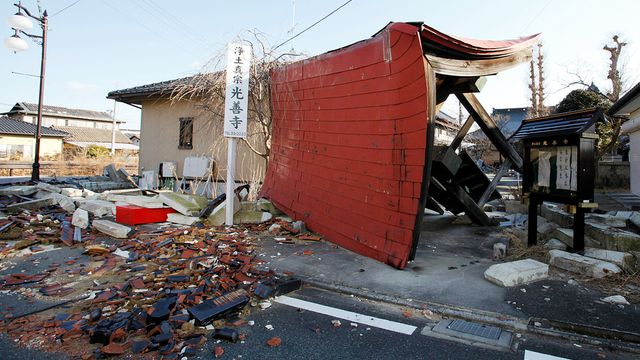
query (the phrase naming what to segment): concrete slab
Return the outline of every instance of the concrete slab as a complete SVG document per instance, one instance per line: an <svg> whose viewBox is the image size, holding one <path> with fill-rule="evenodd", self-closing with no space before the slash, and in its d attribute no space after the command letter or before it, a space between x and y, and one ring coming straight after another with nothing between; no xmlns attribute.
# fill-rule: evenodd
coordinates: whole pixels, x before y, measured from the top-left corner
<svg viewBox="0 0 640 360"><path fill-rule="evenodd" d="M129 204L146 208L160 208L164 207L163 201L157 196L151 197L147 196L143 196L125 195L123 201Z"/></svg>
<svg viewBox="0 0 640 360"><path fill-rule="evenodd" d="M589 214L586 220L587 222L592 223L594 222L597 223L612 227L621 228L626 228L627 224L625 219L615 216L608 214Z"/></svg>
<svg viewBox="0 0 640 360"><path fill-rule="evenodd" d="M112 221L106 220L94 220L92 223L92 227L95 229L112 237L120 239L124 239L128 238L128 234L131 232L131 228L121 224L116 223Z"/></svg>
<svg viewBox="0 0 640 360"><path fill-rule="evenodd" d="M624 251L640 251L640 235L632 232L611 227L604 225L587 223L585 226L585 234L601 243L601 247L609 250Z"/></svg>
<svg viewBox="0 0 640 360"><path fill-rule="evenodd" d="M36 184L36 186L38 189L54 193L59 193L61 192L61 188L44 182L40 182Z"/></svg>
<svg viewBox="0 0 640 360"><path fill-rule="evenodd" d="M486 270L484 274L485 278L495 284L500 286L507 287L529 283L535 281L544 279L548 277L548 265L532 259L526 259L493 265Z"/></svg>
<svg viewBox="0 0 640 360"><path fill-rule="evenodd" d="M65 196L70 197L83 197L83 189L71 188L61 188L61 189L60 193Z"/></svg>
<svg viewBox="0 0 640 360"><path fill-rule="evenodd" d="M546 244L545 242L544 248L550 250L558 250L567 251L567 244L555 238L551 238Z"/></svg>
<svg viewBox="0 0 640 360"><path fill-rule="evenodd" d="M567 228L558 228L554 230L553 235L554 238L562 242L568 246L573 246L573 229Z"/></svg>
<svg viewBox="0 0 640 360"><path fill-rule="evenodd" d="M610 250L599 249L593 248L584 248L584 256L592 258L609 262L614 264L618 266L622 269L628 272L633 271L635 266L635 258L631 253L621 252Z"/></svg>
<svg viewBox="0 0 640 360"><path fill-rule="evenodd" d="M621 273L622 271L618 266L612 263L587 257L578 254L565 252L560 250L552 250L548 252L550 257L549 265L564 270L595 278L601 278L616 273Z"/></svg>
<svg viewBox="0 0 640 360"><path fill-rule="evenodd" d="M28 196L33 194L37 192L39 190L34 186L10 186L8 187L0 188L0 195L6 195L8 196L13 195Z"/></svg>
<svg viewBox="0 0 640 360"><path fill-rule="evenodd" d="M192 217L183 215L179 213L171 213L167 215L167 220L168 222L191 226L200 220L198 217Z"/></svg>
<svg viewBox="0 0 640 360"><path fill-rule="evenodd" d="M573 226L573 215L552 205L545 204L541 206L540 215L550 221L555 223L562 227L569 228Z"/></svg>
<svg viewBox="0 0 640 360"><path fill-rule="evenodd" d="M79 208L86 210L90 213L96 217L100 217L110 215L115 215L116 209L115 204L108 201L100 200L88 200L81 204Z"/></svg>
<svg viewBox="0 0 640 360"><path fill-rule="evenodd" d="M10 212L14 212L19 211L24 209L29 210L33 210L48 206L55 204L55 200L50 197L46 197L48 198L39 199L17 203L10 204L6 206L6 210Z"/></svg>
<svg viewBox="0 0 640 360"><path fill-rule="evenodd" d="M257 202L256 206L258 210L269 212L275 216L281 215L284 213L281 211L273 204L268 200L266 199L258 199Z"/></svg>
<svg viewBox="0 0 640 360"><path fill-rule="evenodd" d="M171 192L161 192L159 198L163 203L184 215L189 216L193 216L198 214L200 210L207 206L208 199L204 197L195 195L182 194Z"/></svg>
<svg viewBox="0 0 640 360"><path fill-rule="evenodd" d="M638 211L634 211L632 215L630 216L629 221L637 227L640 228L640 212Z"/></svg>
<svg viewBox="0 0 640 360"><path fill-rule="evenodd" d="M210 225L215 226L220 226L225 224L226 218L226 201L217 206L212 212L210 216L207 219ZM239 199L234 195L234 224L236 221L235 216L241 208L241 203Z"/></svg>
<svg viewBox="0 0 640 360"><path fill-rule="evenodd" d="M61 194L54 193L52 194L51 194L53 198L57 204L59 206L67 212L71 213L75 211L76 210L76 206L74 200L68 196L66 196L61 193Z"/></svg>

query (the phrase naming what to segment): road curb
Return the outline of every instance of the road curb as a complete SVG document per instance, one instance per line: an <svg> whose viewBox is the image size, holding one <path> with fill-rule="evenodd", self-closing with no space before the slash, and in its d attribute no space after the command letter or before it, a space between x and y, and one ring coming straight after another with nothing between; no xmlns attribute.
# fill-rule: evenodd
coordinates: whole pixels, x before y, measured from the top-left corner
<svg viewBox="0 0 640 360"><path fill-rule="evenodd" d="M427 301L403 299L398 297L377 293L369 289L352 288L347 286L329 283L310 278L299 276L307 285L322 289L376 301L413 308L417 310L423 310L427 309L441 315L503 327L507 328L516 332L526 332L544 336L554 337L622 351L640 354L640 344L631 343L595 336L587 331L583 333L573 332L557 329L548 329L530 325L533 318L527 319L510 316L488 311ZM554 325L560 325L558 321L554 321ZM571 325L566 323L567 327L559 327L566 329Z"/></svg>

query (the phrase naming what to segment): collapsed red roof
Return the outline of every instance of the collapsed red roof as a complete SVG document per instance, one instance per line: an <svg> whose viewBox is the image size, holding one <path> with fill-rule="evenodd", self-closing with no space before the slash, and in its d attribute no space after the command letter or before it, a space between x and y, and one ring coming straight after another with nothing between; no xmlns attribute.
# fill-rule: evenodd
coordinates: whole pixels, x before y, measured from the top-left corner
<svg viewBox="0 0 640 360"><path fill-rule="evenodd" d="M324 235L326 239L355 252L403 269L414 256L420 233L431 173L437 75L456 76L480 76L492 74L528 59L531 47L537 40L537 35L516 40L500 41L471 40L446 35L421 23L391 23L373 37L346 47L275 69L271 74L272 128L272 144L268 169L261 193L292 218L304 220L310 229Z"/></svg>

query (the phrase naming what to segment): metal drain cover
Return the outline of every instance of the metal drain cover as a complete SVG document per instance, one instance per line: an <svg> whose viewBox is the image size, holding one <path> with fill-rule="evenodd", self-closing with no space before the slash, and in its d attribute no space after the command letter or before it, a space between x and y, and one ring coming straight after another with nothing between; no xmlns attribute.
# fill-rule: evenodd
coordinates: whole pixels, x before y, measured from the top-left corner
<svg viewBox="0 0 640 360"><path fill-rule="evenodd" d="M458 319L452 320L450 319L441 321L432 328L426 327L421 333L428 336L436 336L436 334L442 334L437 337L447 336L445 337L451 339L455 338L476 343L482 343L493 347L506 348L510 348L513 334L509 331L504 330L498 327L469 321Z"/></svg>
<svg viewBox="0 0 640 360"><path fill-rule="evenodd" d="M500 337L502 329L497 327L488 325L470 322L464 320L456 319L451 322L447 327L448 329L460 332L467 334L481 337L489 339L498 340Z"/></svg>

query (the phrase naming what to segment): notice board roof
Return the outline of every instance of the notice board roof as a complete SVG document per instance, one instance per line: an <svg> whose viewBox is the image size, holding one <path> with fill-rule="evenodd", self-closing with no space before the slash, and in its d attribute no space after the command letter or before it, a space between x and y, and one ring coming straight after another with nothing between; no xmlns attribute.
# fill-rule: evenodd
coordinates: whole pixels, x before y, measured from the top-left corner
<svg viewBox="0 0 640 360"><path fill-rule="evenodd" d="M528 119L524 120L521 125L511 138L512 141L527 138L535 138L578 134L586 132L595 132L595 126L596 122L604 120L603 110L599 108L591 108L591 109L555 114L550 116Z"/></svg>

